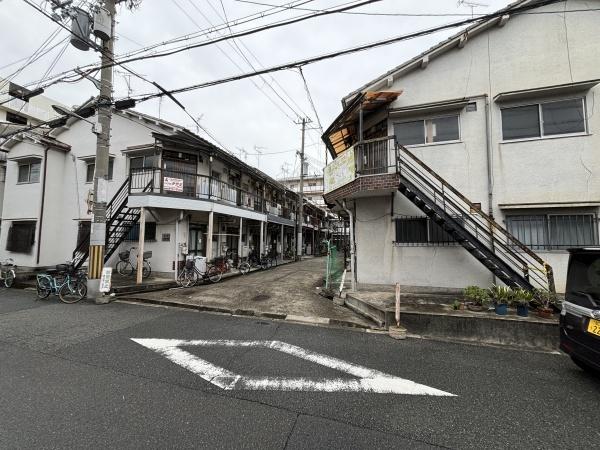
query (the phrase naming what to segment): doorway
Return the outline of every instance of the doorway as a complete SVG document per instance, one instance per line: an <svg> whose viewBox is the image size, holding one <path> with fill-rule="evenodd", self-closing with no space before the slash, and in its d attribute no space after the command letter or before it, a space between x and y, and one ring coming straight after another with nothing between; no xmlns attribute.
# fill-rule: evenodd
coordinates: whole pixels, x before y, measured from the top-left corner
<svg viewBox="0 0 600 450"><path fill-rule="evenodd" d="M191 256L206 256L206 239L207 225L201 224L190 224L188 236L189 236L188 249L188 254Z"/></svg>

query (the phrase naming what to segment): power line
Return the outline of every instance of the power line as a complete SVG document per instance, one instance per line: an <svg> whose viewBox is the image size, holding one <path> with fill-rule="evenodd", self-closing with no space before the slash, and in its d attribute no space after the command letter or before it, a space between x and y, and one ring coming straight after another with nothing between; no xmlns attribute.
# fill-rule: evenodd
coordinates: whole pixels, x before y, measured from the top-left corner
<svg viewBox="0 0 600 450"><path fill-rule="evenodd" d="M122 63L118 63L111 57L109 57L111 64L107 67L114 67L114 65L119 65L124 69L133 75L142 80L159 88L162 93L166 95L192 119L200 129L201 129L218 144L224 149L231 153L224 145L220 143L218 139L197 121L186 109L184 105L180 102L169 92L162 88L159 84L148 79L129 68ZM42 9L28 0L22 0L26 3L54 22L59 24L61 27L66 29L71 34L77 37L74 33L59 21L49 15ZM91 42L92 46L97 49L98 49L97 45ZM99 51L104 55L103 49L99 48ZM80 77L83 78L85 74Z"/></svg>
<svg viewBox="0 0 600 450"><path fill-rule="evenodd" d="M323 54L318 56L307 58L257 71L192 85L170 91L170 93L175 93L186 92L239 80L263 74L273 72L300 67L340 56L346 55L384 46L403 41L412 39L448 29L459 27L472 23L499 17L507 13L507 10L501 10L477 19L468 19L439 26L374 42L337 51ZM513 13L556 3L563 0L547 0L542 2L516 8L510 12ZM151 94L138 98L138 101L145 101L161 95L158 94Z"/></svg>
<svg viewBox="0 0 600 450"><path fill-rule="evenodd" d="M224 29L230 26L236 26L273 15L283 11L282 6L267 9L256 13L233 20L226 24L221 24L214 28L208 28L195 33L188 34L155 44L130 52L119 55L115 58L120 58L142 53L149 51L162 46L193 39L200 36L211 34L220 29ZM64 81L68 82L64 76L73 73L75 70L69 70L53 75L52 78L62 77L52 83ZM87 74L99 70L99 67L93 64L76 68L80 70L88 70ZM288 3L289 5L296 4L302 5L310 2L314 0L295 0ZM39 81L34 81L24 85L26 87L37 83ZM185 48L185 46L181 46L180 48Z"/></svg>
<svg viewBox="0 0 600 450"><path fill-rule="evenodd" d="M250 80L255 87L260 92L278 109L290 120L293 122L294 118L292 117L284 110L269 96L263 90L254 80ZM243 70L241 66L224 50L217 44L216 46L219 51L236 67L240 70ZM196 21L175 1L177 0L172 0L173 2L188 18L191 22L192 21L199 29L200 27ZM209 19L189 0L191 4L202 16L208 23L212 25ZM227 42L231 47L231 42Z"/></svg>
<svg viewBox="0 0 600 450"><path fill-rule="evenodd" d="M261 79L270 90L296 115L296 118L305 115L302 110L285 91L283 87L277 83L280 88L285 95L292 100L292 101L300 111L299 113L287 102L263 76L260 76ZM232 39L231 43L228 40L228 44L232 43L238 53L248 64L253 70L257 70L252 63L238 45L236 39ZM253 56L260 66L262 66L261 62L257 58L248 47L244 44L242 40L239 40L240 44ZM213 6L211 1L207 0L207 2L213 11L222 19L217 9ZM223 19L227 20L227 18L223 2L224 1L220 0L223 11L225 15ZM276 80L271 76L270 78L276 83ZM192 0L188 0L192 5ZM232 34L231 27L230 30L230 34Z"/></svg>
<svg viewBox="0 0 600 450"><path fill-rule="evenodd" d="M345 7L322 11L324 12L310 14L303 16L247 30L242 31L237 33L190 45L183 48L148 55L129 58L105 66L95 67L96 69L114 66L116 64L120 65L136 61L152 59L168 56L193 49L207 46L231 39L242 37L277 28L297 23L309 19L338 13L343 11L378 2L382 0L364 0L359 3ZM30 0L22 0L30 4Z"/></svg>

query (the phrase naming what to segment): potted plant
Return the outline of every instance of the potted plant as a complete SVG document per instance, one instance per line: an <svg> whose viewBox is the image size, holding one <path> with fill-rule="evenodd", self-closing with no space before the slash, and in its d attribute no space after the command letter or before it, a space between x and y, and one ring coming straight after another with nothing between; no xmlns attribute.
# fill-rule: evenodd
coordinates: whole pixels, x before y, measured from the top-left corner
<svg viewBox="0 0 600 450"><path fill-rule="evenodd" d="M495 311L497 315L507 315L508 311L508 306L513 296L513 292L509 287L497 285L493 285L489 290L489 294L494 306Z"/></svg>
<svg viewBox="0 0 600 450"><path fill-rule="evenodd" d="M477 286L468 286L463 290L463 294L466 301L466 305L469 310L474 311L480 312L487 309L487 307L489 304L489 296L487 290Z"/></svg>
<svg viewBox="0 0 600 450"><path fill-rule="evenodd" d="M529 310L529 304L533 297L533 292L523 289L518 289L514 291L514 302L516 305L517 315L523 317L527 317Z"/></svg>
<svg viewBox="0 0 600 450"><path fill-rule="evenodd" d="M556 294L546 290L538 289L535 294L535 299L538 304L537 313L539 317L546 318L552 318L554 313L552 306L557 303L557 299Z"/></svg>

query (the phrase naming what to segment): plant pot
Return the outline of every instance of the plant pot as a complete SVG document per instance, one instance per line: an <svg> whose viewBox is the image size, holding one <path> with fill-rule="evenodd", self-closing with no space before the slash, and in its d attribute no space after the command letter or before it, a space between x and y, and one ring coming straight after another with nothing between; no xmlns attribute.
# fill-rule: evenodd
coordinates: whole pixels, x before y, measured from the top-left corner
<svg viewBox="0 0 600 450"><path fill-rule="evenodd" d="M467 305L466 305L468 310L476 312L482 312L484 311L484 307L481 305L480 305L473 303L467 303Z"/></svg>
<svg viewBox="0 0 600 450"><path fill-rule="evenodd" d="M517 315L523 317L528 317L529 310L528 305L522 305L518 304L516 308L517 310Z"/></svg>
<svg viewBox="0 0 600 450"><path fill-rule="evenodd" d="M498 315L507 315L508 311L508 305L506 304L496 304L494 305L495 313Z"/></svg>
<svg viewBox="0 0 600 450"><path fill-rule="evenodd" d="M554 313L553 309L549 308L538 308L537 310L537 314L539 317L546 318L550 319L553 318L553 313Z"/></svg>

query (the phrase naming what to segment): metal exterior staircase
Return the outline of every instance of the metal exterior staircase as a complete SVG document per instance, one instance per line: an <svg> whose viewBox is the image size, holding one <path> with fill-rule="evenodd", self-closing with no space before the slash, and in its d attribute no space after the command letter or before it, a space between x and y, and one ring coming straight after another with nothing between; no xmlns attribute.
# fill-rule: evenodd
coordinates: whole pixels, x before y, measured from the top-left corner
<svg viewBox="0 0 600 450"><path fill-rule="evenodd" d="M378 149L387 139L385 146L389 149L389 161L396 166L396 171L399 175L399 191L470 253L500 280L510 287L529 290L542 289L555 293L555 288L552 268L535 253L469 200L417 157L403 146L397 144L394 137L384 137L356 144L363 164L368 166L370 161L375 161L368 148Z"/></svg>
<svg viewBox="0 0 600 450"><path fill-rule="evenodd" d="M104 261L106 262L127 236L131 230L138 222L140 218L140 209L127 207L128 198L130 187L130 177L127 178L107 205L106 214L107 218L106 227L106 236ZM78 268L87 260L89 252L89 232L88 236L83 238L82 241L73 252L73 265ZM151 189L152 181L142 190L145 192Z"/></svg>

